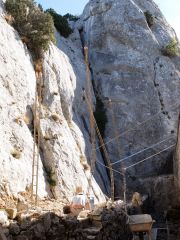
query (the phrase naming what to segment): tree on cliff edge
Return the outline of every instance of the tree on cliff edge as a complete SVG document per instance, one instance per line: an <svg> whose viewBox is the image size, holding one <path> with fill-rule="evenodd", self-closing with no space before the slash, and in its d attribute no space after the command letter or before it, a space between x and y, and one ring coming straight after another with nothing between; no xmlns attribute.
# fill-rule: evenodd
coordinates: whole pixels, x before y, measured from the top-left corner
<svg viewBox="0 0 180 240"><path fill-rule="evenodd" d="M25 37L28 39L26 43L28 48L30 49L33 54L34 58L39 58L41 56L42 52L48 50L49 46L50 41L55 42L54 31L54 24L51 15L42 11L33 0L7 0L5 4L7 12L11 14L13 16L14 20L13 25L16 30L17 30L21 37Z"/></svg>

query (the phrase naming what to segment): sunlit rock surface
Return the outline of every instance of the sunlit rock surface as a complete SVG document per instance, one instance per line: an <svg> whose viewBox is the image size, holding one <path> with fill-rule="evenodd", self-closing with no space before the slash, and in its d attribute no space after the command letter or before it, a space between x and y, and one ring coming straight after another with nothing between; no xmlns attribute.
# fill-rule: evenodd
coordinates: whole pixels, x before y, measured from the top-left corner
<svg viewBox="0 0 180 240"><path fill-rule="evenodd" d="M167 45L176 35L174 31L167 22L157 6L153 1L123 0L112 1L100 0L96 1L92 0L86 6L79 24L79 28L83 28L84 37L89 48L89 58L96 94L104 104L108 121L105 128L105 140L109 143L107 145L112 163L152 145L152 148L124 161L120 164L113 165L115 169L126 167L175 144L180 94L180 57L171 58L163 55L161 49ZM134 182L137 178L172 173L172 151L175 149L172 147L158 155L138 165L132 167L127 170L127 176L129 180ZM148 11L153 16L153 25L149 26L144 13ZM117 174L117 183L119 183L120 174ZM115 137L113 141L110 140Z"/></svg>

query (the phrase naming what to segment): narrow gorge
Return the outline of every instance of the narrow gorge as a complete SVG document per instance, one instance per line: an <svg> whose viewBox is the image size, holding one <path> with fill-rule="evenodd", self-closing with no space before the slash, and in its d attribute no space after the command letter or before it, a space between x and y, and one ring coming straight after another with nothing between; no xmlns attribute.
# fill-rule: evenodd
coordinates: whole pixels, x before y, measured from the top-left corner
<svg viewBox="0 0 180 240"><path fill-rule="evenodd" d="M180 142L179 133L180 81L180 51L179 41L174 30L168 23L157 5L151 0L90 0L86 6L81 16L75 21L68 21L73 31L66 39L55 29L56 44L50 42L48 50L43 53L43 82L39 84L42 90L40 116L36 116L36 98L37 82L32 53L13 26L6 21L7 13L4 0L0 0L0 110L1 114L0 125L0 163L1 167L0 182L0 205L3 212L5 208L14 208L19 199L25 197L30 208L30 194L32 186L32 177L33 151L38 147L35 129L36 125L36 117L40 118L38 127L39 141L38 191L37 195L43 218L32 225L28 225L34 230L29 233L27 227L12 225L5 233L8 240L47 239L66 239L70 240L81 239L118 239L125 240L131 239L126 224L124 212L116 209L112 200L126 200L129 204L134 192L139 192L147 203L146 210L149 214L158 214L158 219L169 210L174 213L174 207L179 213L180 199L180 154L179 150ZM95 204L100 206L108 202L102 212L102 228L100 232L89 233L85 230L82 234L83 224L90 225L89 219L84 223L63 218L63 207L71 202L75 190L80 184L86 194L94 198ZM179 52L170 52L172 42ZM176 240L180 239L180 225L178 234ZM115 232L120 222L122 227ZM112 184L115 189L112 195ZM112 228L107 224L112 223ZM35 149L32 148L35 141ZM107 206L111 201L111 207Z"/></svg>

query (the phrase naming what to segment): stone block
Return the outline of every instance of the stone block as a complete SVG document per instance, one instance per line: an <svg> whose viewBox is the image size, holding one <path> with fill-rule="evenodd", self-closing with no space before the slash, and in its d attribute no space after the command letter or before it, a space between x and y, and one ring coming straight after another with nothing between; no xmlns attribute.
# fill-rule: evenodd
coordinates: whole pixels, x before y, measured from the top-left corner
<svg viewBox="0 0 180 240"><path fill-rule="evenodd" d="M17 215L17 209L15 208L7 208L5 209L8 214L8 217L11 219L15 219L15 218Z"/></svg>

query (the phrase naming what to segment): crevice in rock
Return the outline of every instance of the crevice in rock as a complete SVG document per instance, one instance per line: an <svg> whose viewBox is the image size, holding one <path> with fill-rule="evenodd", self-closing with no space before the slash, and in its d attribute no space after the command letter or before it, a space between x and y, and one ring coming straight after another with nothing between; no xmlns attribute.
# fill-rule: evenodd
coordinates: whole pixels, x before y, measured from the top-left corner
<svg viewBox="0 0 180 240"><path fill-rule="evenodd" d="M83 49L84 49L85 45L85 40L84 31L83 27L79 29L79 33L82 47L82 52L84 57L85 57Z"/></svg>
<svg viewBox="0 0 180 240"><path fill-rule="evenodd" d="M87 132L90 137L90 134L87 123L86 122L85 118L82 114L81 117L81 118L84 128Z"/></svg>
<svg viewBox="0 0 180 240"><path fill-rule="evenodd" d="M89 61L89 69L90 79L92 86L92 90L93 90L96 102L95 110L94 112L94 116L97 122L98 127L102 135L102 137L104 137L105 127L107 120L106 113L103 101L101 99L96 88L94 79L93 74L93 70ZM79 33L82 47L82 52L84 57L85 57L84 48L86 45L85 35L83 27L79 29ZM84 126L88 133L89 135L90 133L91 132L87 129L87 125L86 122L84 118L82 118ZM104 162L105 162L104 158L105 158L104 154L101 148L100 149L100 153ZM110 175L109 171L106 170L107 175L110 182ZM97 166L96 169L99 175L101 175L100 172L100 170ZM106 184L104 184L105 187L107 192L108 192ZM98 142L98 146L100 146L99 140ZM105 120L104 122L102 121ZM103 176L102 179L103 181Z"/></svg>
<svg viewBox="0 0 180 240"><path fill-rule="evenodd" d="M162 114L166 115L168 120L172 119L171 118L171 116L170 116L168 111L166 110L165 105L164 103L162 94L161 94L159 83L156 82L156 77L157 71L156 73L157 69L157 65L159 62L159 57L157 57L154 62L154 78L153 80L154 86L157 92L159 101L160 103ZM160 64L160 68L164 67L162 66L164 65Z"/></svg>

